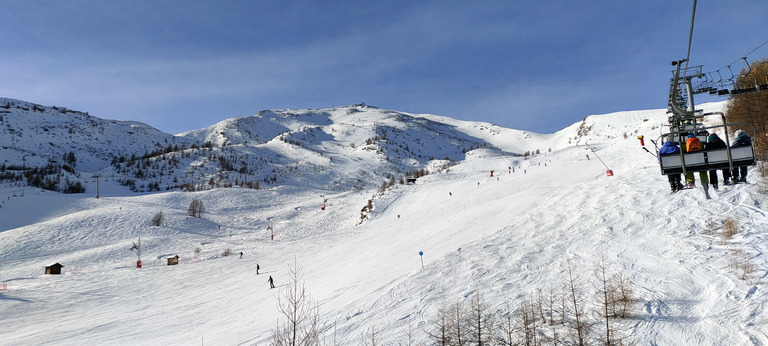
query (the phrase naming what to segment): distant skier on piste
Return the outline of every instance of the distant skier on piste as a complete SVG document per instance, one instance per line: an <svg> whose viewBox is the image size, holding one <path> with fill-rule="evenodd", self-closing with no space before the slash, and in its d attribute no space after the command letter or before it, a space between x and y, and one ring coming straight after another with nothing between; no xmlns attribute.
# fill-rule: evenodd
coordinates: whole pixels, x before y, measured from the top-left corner
<svg viewBox="0 0 768 346"><path fill-rule="evenodd" d="M270 285L271 290L272 288L276 288L275 287L273 283L273 279L270 275L268 281Z"/></svg>

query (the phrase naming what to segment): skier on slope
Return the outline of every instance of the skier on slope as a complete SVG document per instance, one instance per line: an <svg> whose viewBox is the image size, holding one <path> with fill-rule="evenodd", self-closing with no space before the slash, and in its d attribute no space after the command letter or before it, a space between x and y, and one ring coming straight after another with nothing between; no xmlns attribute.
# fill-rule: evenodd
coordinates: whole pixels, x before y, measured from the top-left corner
<svg viewBox="0 0 768 346"><path fill-rule="evenodd" d="M270 285L271 290L272 288L276 288L275 287L273 283L273 279L270 275L268 281Z"/></svg>

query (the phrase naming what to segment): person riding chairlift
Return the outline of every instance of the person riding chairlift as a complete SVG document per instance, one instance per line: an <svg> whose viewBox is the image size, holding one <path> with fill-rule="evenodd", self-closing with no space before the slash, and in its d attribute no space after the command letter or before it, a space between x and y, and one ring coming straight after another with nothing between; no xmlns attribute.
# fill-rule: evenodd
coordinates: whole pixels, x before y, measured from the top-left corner
<svg viewBox="0 0 768 346"><path fill-rule="evenodd" d="M752 141L750 137L743 130L739 129L734 134L736 138L731 145L732 148L736 147L747 146L752 145ZM731 173L733 183L746 183L747 167L743 166L744 167L734 167Z"/></svg>
<svg viewBox="0 0 768 346"><path fill-rule="evenodd" d="M702 144L700 140L692 133L687 136L685 143L684 152L693 152L702 150ZM685 176L688 187L691 188L695 186L695 178L693 172L686 172ZM703 186L705 190L708 188L709 180L706 172L699 172L700 179Z"/></svg>
<svg viewBox="0 0 768 346"><path fill-rule="evenodd" d="M709 135L707 139L707 143L705 145L705 150L712 150L723 149L727 148L727 144L716 134L714 133ZM711 184L716 191L718 188L718 183L717 170L714 169L709 171L709 179ZM729 168L722 169L723 179L723 183L727 185L731 176Z"/></svg>
<svg viewBox="0 0 768 346"><path fill-rule="evenodd" d="M680 154L680 148L671 141L667 139L659 150L659 156ZM681 181L681 174L669 174L668 178L672 192L676 192L683 189L683 185Z"/></svg>

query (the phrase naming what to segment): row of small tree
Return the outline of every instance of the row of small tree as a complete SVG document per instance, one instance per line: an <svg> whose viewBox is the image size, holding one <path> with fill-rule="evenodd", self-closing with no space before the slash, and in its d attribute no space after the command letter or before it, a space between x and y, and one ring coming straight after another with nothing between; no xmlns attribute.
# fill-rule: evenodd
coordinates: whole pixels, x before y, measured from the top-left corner
<svg viewBox="0 0 768 346"><path fill-rule="evenodd" d="M584 281L575 274L573 264L568 261L561 286L517 297L516 301L507 298L500 304L490 304L480 291L473 292L468 298L450 304L443 302L424 331L432 345L523 345L529 346L546 345L623 345L629 343L620 319L631 317L637 304L632 284L628 278L620 272L612 271L604 256L597 261L593 279L589 283L594 289L588 295ZM301 268L294 264L289 270L288 286L279 293L278 309L283 316L272 332L272 345L336 345L335 337L328 338L321 332L326 329L319 319L319 306L310 297L301 279ZM374 327L361 334L361 345L390 344L381 339ZM414 331L409 324L406 345L413 345Z"/></svg>
<svg viewBox="0 0 768 346"><path fill-rule="evenodd" d="M39 167L31 167L7 166L3 163L0 167L0 181L19 182L26 180L26 185L52 191L56 191L66 193L85 193L85 188L79 180L70 180L70 177L79 178L79 173L72 167L66 164L62 165L51 163L45 166Z"/></svg>
<svg viewBox="0 0 768 346"><path fill-rule="evenodd" d="M558 288L552 287L546 292L541 290L519 297L515 303L508 298L499 306L494 307L485 300L481 292L475 292L468 301L441 305L427 332L433 343L440 345L588 345L596 344L609 345L621 345L627 343L618 319L630 317L636 303L631 282L621 273L611 273L602 257L597 264L597 273L591 283L596 290L591 298L585 293L585 287L575 273L569 261L563 284Z"/></svg>

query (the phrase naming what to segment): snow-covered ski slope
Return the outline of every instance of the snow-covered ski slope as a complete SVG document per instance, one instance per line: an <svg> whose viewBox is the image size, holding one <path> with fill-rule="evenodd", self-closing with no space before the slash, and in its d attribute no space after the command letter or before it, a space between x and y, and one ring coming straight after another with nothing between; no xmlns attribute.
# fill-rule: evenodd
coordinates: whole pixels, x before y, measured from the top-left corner
<svg viewBox="0 0 768 346"><path fill-rule="evenodd" d="M584 293L585 304L594 311L596 263L601 256L632 281L638 301L632 317L618 322L630 341L640 345L768 345L768 295L765 288L768 245L768 218L758 176L750 174L749 183L722 187L706 201L700 188L670 194L666 177L660 175L656 159L641 149L636 136L656 139L667 116L662 109L591 116L557 133L546 135L510 130L495 134L492 126L481 127L436 116L425 117L461 128L505 151L525 145L542 153L527 159L502 155L499 150L476 149L451 169L419 178L414 185L397 185L373 200L374 211L360 226L360 211L376 191L335 192L288 186L259 190L232 188L206 191L135 194L103 180L98 200L91 185L86 195L64 195L26 187L0 189L0 281L8 288L0 293L0 333L3 345L129 344L134 345L266 345L279 318L276 299L288 281L287 268L295 262L303 268L305 288L320 307L321 320L328 326L323 335L342 345L361 345L361 336L373 329L381 345L406 344L409 327L417 344L431 344L426 332L440 307L479 294L495 309L510 301L560 288L566 283L568 260ZM736 219L740 232L726 243L718 234L725 218ZM196 197L207 207L201 219L185 216L188 205ZM745 281L732 263L738 259L757 268ZM128 249L141 236L143 269L136 269L136 254ZM64 275L43 275L44 266L58 262L64 265ZM167 225L156 228L149 223L157 211L164 211ZM166 258L179 254L180 265L166 267ZM267 277L272 276L278 289L268 289ZM710 104L708 110L720 109L723 104ZM321 193L329 200L323 211ZM608 177L603 162L614 172ZM274 241L267 227L272 224Z"/></svg>

